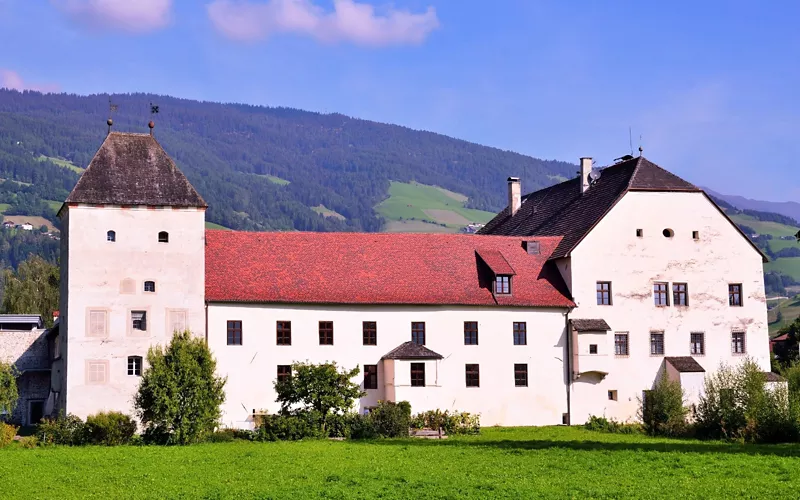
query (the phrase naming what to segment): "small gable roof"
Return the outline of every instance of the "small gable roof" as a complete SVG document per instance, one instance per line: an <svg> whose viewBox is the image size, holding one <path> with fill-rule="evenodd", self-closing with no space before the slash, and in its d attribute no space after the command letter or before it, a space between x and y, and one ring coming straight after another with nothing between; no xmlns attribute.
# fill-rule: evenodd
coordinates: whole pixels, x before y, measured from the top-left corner
<svg viewBox="0 0 800 500"><path fill-rule="evenodd" d="M612 329L610 327L604 319L571 319L570 322L572 326L573 330L580 332L585 331L608 331Z"/></svg>
<svg viewBox="0 0 800 500"><path fill-rule="evenodd" d="M493 274L498 275L512 275L516 274L514 270L500 251L491 249L478 249L477 253L488 267L492 270Z"/></svg>
<svg viewBox="0 0 800 500"><path fill-rule="evenodd" d="M407 341L384 355L381 359L394 359L398 360L421 359L443 359L443 356L429 349L423 345L418 344L411 341Z"/></svg>
<svg viewBox="0 0 800 500"><path fill-rule="evenodd" d="M705 372L705 370L693 357L687 356L682 357L666 357L664 360L674 367L677 371L682 373L701 372Z"/></svg>
<svg viewBox="0 0 800 500"><path fill-rule="evenodd" d="M69 204L83 203L91 204L197 207L204 208L208 205L152 135L148 134L110 132L65 201Z"/></svg>

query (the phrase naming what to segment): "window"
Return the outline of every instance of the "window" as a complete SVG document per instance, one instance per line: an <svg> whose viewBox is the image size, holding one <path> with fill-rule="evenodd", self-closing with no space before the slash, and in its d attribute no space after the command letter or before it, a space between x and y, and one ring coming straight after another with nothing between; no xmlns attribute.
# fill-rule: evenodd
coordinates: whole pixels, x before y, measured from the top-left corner
<svg viewBox="0 0 800 500"><path fill-rule="evenodd" d="M664 355L664 332L650 332L650 355Z"/></svg>
<svg viewBox="0 0 800 500"><path fill-rule="evenodd" d="M187 328L187 311L183 310L173 310L169 312L169 319L171 328L171 332L184 332Z"/></svg>
<svg viewBox="0 0 800 500"><path fill-rule="evenodd" d="M128 278L126 278L121 281L120 288L120 294L135 294L137 286L135 280Z"/></svg>
<svg viewBox="0 0 800 500"><path fill-rule="evenodd" d="M699 231L693 231L692 234L692 238L695 240L699 240Z"/></svg>
<svg viewBox="0 0 800 500"><path fill-rule="evenodd" d="M411 340L416 344L425 345L425 322L412 322L411 327Z"/></svg>
<svg viewBox="0 0 800 500"><path fill-rule="evenodd" d="M691 332L690 335L690 353L694 355L705 355L704 342L704 333L700 332Z"/></svg>
<svg viewBox="0 0 800 500"><path fill-rule="evenodd" d="M116 240L116 234L114 230L111 230L107 231L107 241L110 242L115 242Z"/></svg>
<svg viewBox="0 0 800 500"><path fill-rule="evenodd" d="M674 231L671 229L667 228L662 231L663 236L667 238L672 238L674 235Z"/></svg>
<svg viewBox="0 0 800 500"><path fill-rule="evenodd" d="M227 323L227 345L242 345L243 338L242 325L242 321L238 320L228 320Z"/></svg>
<svg viewBox="0 0 800 500"><path fill-rule="evenodd" d="M615 356L629 356L629 341L627 333L615 333Z"/></svg>
<svg viewBox="0 0 800 500"><path fill-rule="evenodd" d="M103 310L89 310L88 332L88 336L93 337L103 337L107 336L107 311Z"/></svg>
<svg viewBox="0 0 800 500"><path fill-rule="evenodd" d="M132 325L133 330L142 331L147 331L147 315L146 311L131 311L131 315Z"/></svg>
<svg viewBox="0 0 800 500"><path fill-rule="evenodd" d="M464 345L478 345L478 322L466 321L464 324Z"/></svg>
<svg viewBox="0 0 800 500"><path fill-rule="evenodd" d="M600 281L602 282L597 282L596 291L597 289L597 305L611 305L611 282L604 282Z"/></svg>
<svg viewBox="0 0 800 500"><path fill-rule="evenodd" d="M466 380L466 387L479 387L479 364L465 364Z"/></svg>
<svg viewBox="0 0 800 500"><path fill-rule="evenodd" d="M742 284L729 284L729 306L742 306Z"/></svg>
<svg viewBox="0 0 800 500"><path fill-rule="evenodd" d="M617 401L618 399L618 394L617 390L609 390L608 393L608 399L612 401Z"/></svg>
<svg viewBox="0 0 800 500"><path fill-rule="evenodd" d="M277 381L282 382L288 380L291 376L291 365L277 365Z"/></svg>
<svg viewBox="0 0 800 500"><path fill-rule="evenodd" d="M144 292L155 292L155 282L153 281L145 281L144 284Z"/></svg>
<svg viewBox="0 0 800 500"><path fill-rule="evenodd" d="M129 356L127 359L127 374L130 376L141 376L142 372L142 356Z"/></svg>
<svg viewBox="0 0 800 500"><path fill-rule="evenodd" d="M362 326L363 330L363 345L369 345L373 346L377 345L377 323L373 321L364 321Z"/></svg>
<svg viewBox="0 0 800 500"><path fill-rule="evenodd" d="M291 345L291 321L276 321L276 345L285 345L287 346Z"/></svg>
<svg viewBox="0 0 800 500"><path fill-rule="evenodd" d="M640 238L643 237L643 229L636 229L636 236Z"/></svg>
<svg viewBox="0 0 800 500"><path fill-rule="evenodd" d="M673 304L676 306L688 306L688 285L685 283L673 283Z"/></svg>
<svg viewBox="0 0 800 500"><path fill-rule="evenodd" d="M410 363L411 379L411 387L425 387L425 363Z"/></svg>
<svg viewBox="0 0 800 500"><path fill-rule="evenodd" d="M526 322L513 322L513 341L514 345L526 345L527 343Z"/></svg>
<svg viewBox="0 0 800 500"><path fill-rule="evenodd" d="M333 334L333 321L319 321L319 345L334 345Z"/></svg>
<svg viewBox="0 0 800 500"><path fill-rule="evenodd" d="M364 365L364 389L378 389L378 374L377 365Z"/></svg>
<svg viewBox="0 0 800 500"><path fill-rule="evenodd" d="M161 243L168 243L169 241L169 236L168 232L164 231L162 231L158 233L158 242Z"/></svg>
<svg viewBox="0 0 800 500"><path fill-rule="evenodd" d="M88 384L94 385L107 383L108 379L108 361L86 361L86 380Z"/></svg>
<svg viewBox="0 0 800 500"><path fill-rule="evenodd" d="M668 293L668 283L662 282L656 282L653 287L654 293L654 304L660 307L669 306Z"/></svg>
<svg viewBox="0 0 800 500"><path fill-rule="evenodd" d="M732 332L732 354L746 354L745 336L745 332Z"/></svg>
<svg viewBox="0 0 800 500"><path fill-rule="evenodd" d="M589 347L589 353L592 354L598 354L598 348L597 344L590 344Z"/></svg>
<svg viewBox="0 0 800 500"><path fill-rule="evenodd" d="M514 364L514 378L516 387L528 387L528 364Z"/></svg>
<svg viewBox="0 0 800 500"><path fill-rule="evenodd" d="M510 286L511 276L505 275L497 275L495 282L495 294L510 294L511 292Z"/></svg>

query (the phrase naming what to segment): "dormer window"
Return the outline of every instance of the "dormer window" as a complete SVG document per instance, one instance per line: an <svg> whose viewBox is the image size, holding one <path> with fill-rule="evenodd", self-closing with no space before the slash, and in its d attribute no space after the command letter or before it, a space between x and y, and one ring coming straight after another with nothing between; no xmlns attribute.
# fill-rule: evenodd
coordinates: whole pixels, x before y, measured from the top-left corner
<svg viewBox="0 0 800 500"><path fill-rule="evenodd" d="M107 241L110 242L115 242L116 240L116 234L114 230L111 230L107 231Z"/></svg>
<svg viewBox="0 0 800 500"><path fill-rule="evenodd" d="M158 233L158 242L161 243L168 243L169 241L169 236L168 232L164 231L162 231Z"/></svg>
<svg viewBox="0 0 800 500"><path fill-rule="evenodd" d="M510 284L511 280L511 275L497 275L495 279L495 295L507 294L511 294L511 288Z"/></svg>

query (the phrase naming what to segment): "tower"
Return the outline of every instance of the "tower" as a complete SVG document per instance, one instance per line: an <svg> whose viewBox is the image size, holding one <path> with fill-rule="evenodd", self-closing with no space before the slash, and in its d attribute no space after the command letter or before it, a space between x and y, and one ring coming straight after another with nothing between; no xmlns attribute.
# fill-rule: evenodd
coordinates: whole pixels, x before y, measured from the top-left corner
<svg viewBox="0 0 800 500"><path fill-rule="evenodd" d="M167 344L175 330L190 329L196 336L205 336L204 290L205 286L205 202L151 134L110 132L59 211L62 226L59 345L62 363L54 373L53 388L56 393L56 409L83 417L105 409L132 413L132 401L145 365L148 347Z"/></svg>

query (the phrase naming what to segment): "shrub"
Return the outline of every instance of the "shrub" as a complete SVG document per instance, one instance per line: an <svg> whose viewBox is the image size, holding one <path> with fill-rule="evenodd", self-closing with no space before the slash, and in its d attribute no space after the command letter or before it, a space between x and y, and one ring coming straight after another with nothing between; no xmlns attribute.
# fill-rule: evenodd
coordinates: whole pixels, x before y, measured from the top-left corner
<svg viewBox="0 0 800 500"><path fill-rule="evenodd" d="M372 418L368 415L355 414L351 416L350 423L350 439L375 439L379 436Z"/></svg>
<svg viewBox="0 0 800 500"><path fill-rule="evenodd" d="M315 439L326 437L325 433L320 427L316 416L305 414L297 415L265 415L260 426L256 432L256 439L260 441L294 440L309 439Z"/></svg>
<svg viewBox="0 0 800 500"><path fill-rule="evenodd" d="M624 434L638 434L644 431L641 425L633 423L622 423L612 419L591 415L584 426L587 430L601 432Z"/></svg>
<svg viewBox="0 0 800 500"><path fill-rule="evenodd" d="M681 436L686 434L687 430L686 416L688 411L684 404L684 395L680 383L669 379L665 370L651 391L647 391L644 400L639 399L639 408L638 412L645 432L650 435L673 436Z"/></svg>
<svg viewBox="0 0 800 500"><path fill-rule="evenodd" d="M129 444L136 431L136 422L129 416L119 412L112 412L101 412L95 415L88 416L85 424L86 436L86 441L91 444L111 446Z"/></svg>
<svg viewBox="0 0 800 500"><path fill-rule="evenodd" d="M0 448L7 446L13 441L18 429L18 427L8 424L0 422Z"/></svg>
<svg viewBox="0 0 800 500"><path fill-rule="evenodd" d="M18 400L18 389L16 380L18 375L16 368L12 365L7 364L0 361L0 412L5 411L9 416L13 413Z"/></svg>
<svg viewBox="0 0 800 500"><path fill-rule="evenodd" d="M447 409L443 412L437 409L415 415L411 420L411 427L415 429L424 429L441 430L448 435L469 434L480 434L480 416L471 414L467 412L457 412L450 413Z"/></svg>
<svg viewBox="0 0 800 500"><path fill-rule="evenodd" d="M66 445L73 446L85 444L86 440L85 423L78 417L70 414L66 416L60 415L56 418L45 418L37 426L36 436L41 444L46 445Z"/></svg>
<svg viewBox="0 0 800 500"><path fill-rule="evenodd" d="M207 435L206 438L206 442L213 443L233 442L236 438L232 429L221 429Z"/></svg>
<svg viewBox="0 0 800 500"><path fill-rule="evenodd" d="M35 436L31 435L33 436L29 436L21 438L19 442L22 447L28 449L32 449L38 447L40 444L39 439Z"/></svg>
<svg viewBox="0 0 800 500"><path fill-rule="evenodd" d="M370 411L367 417L372 423L375 432L378 436L386 438L408 437L411 417L411 407L409 403L405 401L397 403L386 401L381 401L375 408Z"/></svg>
<svg viewBox="0 0 800 500"><path fill-rule="evenodd" d="M331 413L326 416L324 428L327 436L334 438L349 438L351 433L350 428L353 416L352 414L345 414Z"/></svg>

